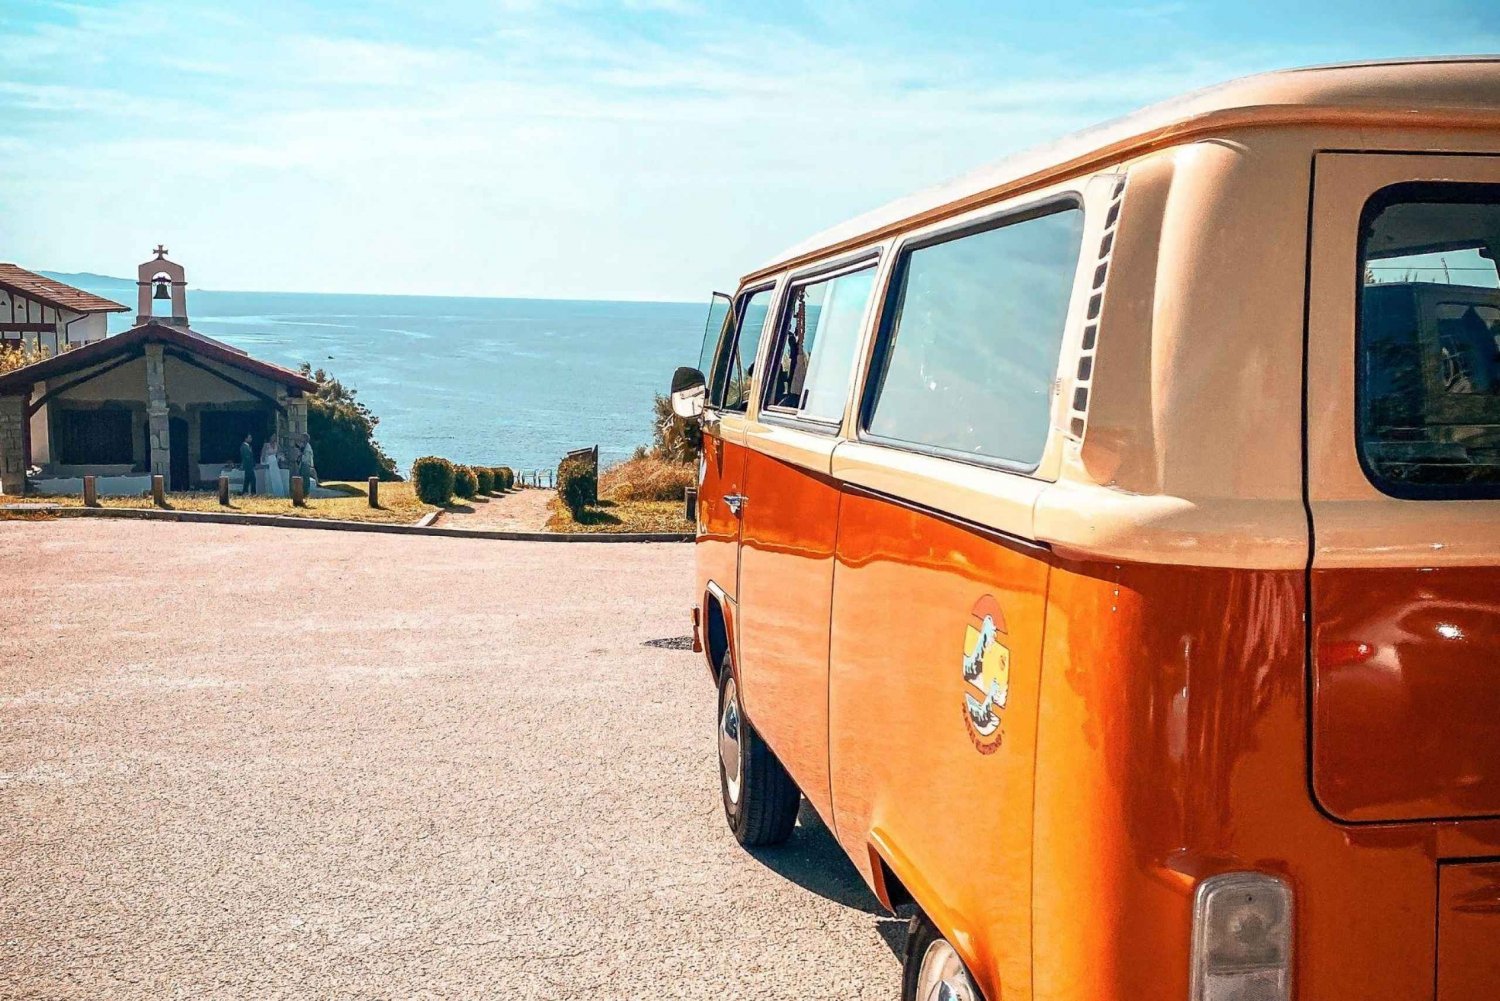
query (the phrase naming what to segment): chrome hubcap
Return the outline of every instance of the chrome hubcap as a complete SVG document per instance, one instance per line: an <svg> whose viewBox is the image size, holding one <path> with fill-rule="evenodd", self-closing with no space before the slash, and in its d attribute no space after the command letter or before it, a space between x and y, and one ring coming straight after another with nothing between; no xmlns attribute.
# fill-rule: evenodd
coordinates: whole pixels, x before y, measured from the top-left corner
<svg viewBox="0 0 1500 1001"><path fill-rule="evenodd" d="M916 994L917 1001L980 1001L980 996L963 965L962 961L949 943L940 939L931 943L924 954L919 971Z"/></svg>
<svg viewBox="0 0 1500 1001"><path fill-rule="evenodd" d="M735 680L731 679L727 682L719 726L719 751L727 796L731 804L738 804L740 795L742 766L740 733L741 721Z"/></svg>

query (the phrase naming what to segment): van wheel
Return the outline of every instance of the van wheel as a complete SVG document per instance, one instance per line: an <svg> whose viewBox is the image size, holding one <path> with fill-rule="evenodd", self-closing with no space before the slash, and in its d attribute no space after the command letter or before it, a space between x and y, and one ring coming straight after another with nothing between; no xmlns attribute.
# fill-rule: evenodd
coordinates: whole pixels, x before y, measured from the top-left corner
<svg viewBox="0 0 1500 1001"><path fill-rule="evenodd" d="M959 955L924 915L919 913L912 918L904 960L902 1001L983 1001L983 996Z"/></svg>
<svg viewBox="0 0 1500 1001"><path fill-rule="evenodd" d="M747 847L775 845L786 841L794 829L800 802L800 792L777 758L742 715L735 678L726 653L720 671L718 739L721 792L726 819L738 842Z"/></svg>

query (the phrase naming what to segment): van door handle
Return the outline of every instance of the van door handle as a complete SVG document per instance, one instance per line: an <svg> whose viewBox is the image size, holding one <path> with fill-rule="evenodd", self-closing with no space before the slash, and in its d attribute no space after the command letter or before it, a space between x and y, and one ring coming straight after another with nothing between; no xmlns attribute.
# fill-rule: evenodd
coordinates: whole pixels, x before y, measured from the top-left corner
<svg viewBox="0 0 1500 1001"><path fill-rule="evenodd" d="M723 496L723 499L735 517L741 517L742 507L747 499L744 495L738 494L732 494Z"/></svg>

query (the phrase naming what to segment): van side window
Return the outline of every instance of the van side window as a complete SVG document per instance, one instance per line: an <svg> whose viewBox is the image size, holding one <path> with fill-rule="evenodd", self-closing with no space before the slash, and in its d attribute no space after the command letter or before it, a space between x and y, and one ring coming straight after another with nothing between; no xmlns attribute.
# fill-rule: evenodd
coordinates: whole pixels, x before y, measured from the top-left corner
<svg viewBox="0 0 1500 1001"><path fill-rule="evenodd" d="M730 321L732 312L732 299L722 292L713 292L711 299L698 361L698 369L709 383L707 387L707 406L718 407L722 401L714 394L717 388L712 382L711 378L725 341L732 334L733 327Z"/></svg>
<svg viewBox="0 0 1500 1001"><path fill-rule="evenodd" d="M865 313L874 285L876 268L872 262L851 272L790 286L778 328L776 354L767 395L767 406L822 421L836 422L842 420L852 377L852 369Z"/></svg>
<svg viewBox="0 0 1500 1001"><path fill-rule="evenodd" d="M743 412L747 410L755 363L774 288L767 287L744 295L739 299L735 313L737 328L728 350L721 353L718 368L711 383L710 399L721 399L721 410Z"/></svg>
<svg viewBox="0 0 1500 1001"><path fill-rule="evenodd" d="M1030 471L1039 463L1049 432L1053 384L1080 251L1083 223L1083 210L1071 204L981 230L943 236L904 252L895 269L865 408L864 430L872 437L964 458Z"/></svg>
<svg viewBox="0 0 1500 1001"><path fill-rule="evenodd" d="M1500 185L1422 182L1395 185L1374 194L1361 219L1357 378L1358 441L1361 463L1377 487L1399 497L1500 497L1500 273L1495 262L1500 234Z"/></svg>

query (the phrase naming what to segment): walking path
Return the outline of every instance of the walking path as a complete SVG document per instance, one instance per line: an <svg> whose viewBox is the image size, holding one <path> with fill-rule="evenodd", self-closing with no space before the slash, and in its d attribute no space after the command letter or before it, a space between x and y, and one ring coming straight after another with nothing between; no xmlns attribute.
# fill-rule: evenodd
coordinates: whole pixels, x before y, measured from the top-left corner
<svg viewBox="0 0 1500 1001"><path fill-rule="evenodd" d="M544 530L549 515L548 504L556 495L554 491L534 488L515 491L504 496L472 501L455 501L454 505L437 520L435 528L538 532Z"/></svg>

